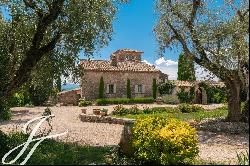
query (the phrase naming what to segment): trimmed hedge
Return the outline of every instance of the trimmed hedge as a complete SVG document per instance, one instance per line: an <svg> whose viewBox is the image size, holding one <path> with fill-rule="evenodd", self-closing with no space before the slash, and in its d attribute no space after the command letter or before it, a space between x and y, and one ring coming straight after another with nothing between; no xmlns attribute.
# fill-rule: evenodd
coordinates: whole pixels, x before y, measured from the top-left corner
<svg viewBox="0 0 250 166"><path fill-rule="evenodd" d="M201 111L205 111L205 109L199 106L191 105L184 103L179 105L178 105L177 109L181 112L184 113L188 113Z"/></svg>
<svg viewBox="0 0 250 166"><path fill-rule="evenodd" d="M130 98L132 99L126 98L110 98L108 99L97 99L96 102L97 105L101 105L116 104L124 104L139 103L153 103L154 101L154 99L152 98Z"/></svg>
<svg viewBox="0 0 250 166"><path fill-rule="evenodd" d="M113 110L112 115L117 115L122 116L131 114L130 115L148 114L154 114L167 112L168 113L173 113L178 112L178 110L174 108L164 107L160 107L148 108L148 107L141 109L139 109L136 105L130 108L126 108L121 105L117 105L119 106L114 107L114 112Z"/></svg>
<svg viewBox="0 0 250 166"><path fill-rule="evenodd" d="M84 107L92 105L92 102L90 101L80 100L78 104L79 107Z"/></svg>

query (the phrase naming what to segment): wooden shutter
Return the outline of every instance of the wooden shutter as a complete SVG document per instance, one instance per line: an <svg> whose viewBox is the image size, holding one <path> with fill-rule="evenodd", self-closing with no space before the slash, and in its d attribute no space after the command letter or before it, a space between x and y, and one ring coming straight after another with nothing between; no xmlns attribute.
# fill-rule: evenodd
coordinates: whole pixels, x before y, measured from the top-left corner
<svg viewBox="0 0 250 166"><path fill-rule="evenodd" d="M138 85L135 85L135 93L138 93Z"/></svg>
<svg viewBox="0 0 250 166"><path fill-rule="evenodd" d="M116 84L112 85L114 86L113 92L116 93Z"/></svg>
<svg viewBox="0 0 250 166"><path fill-rule="evenodd" d="M106 88L106 92L108 95L109 91L109 84L107 84Z"/></svg>

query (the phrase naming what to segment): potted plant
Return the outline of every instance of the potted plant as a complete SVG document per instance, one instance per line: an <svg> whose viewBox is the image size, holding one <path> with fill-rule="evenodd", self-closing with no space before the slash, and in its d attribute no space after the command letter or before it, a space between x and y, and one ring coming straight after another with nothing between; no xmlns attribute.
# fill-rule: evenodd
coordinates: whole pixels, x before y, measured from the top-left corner
<svg viewBox="0 0 250 166"><path fill-rule="evenodd" d="M96 115L100 115L100 111L101 113L100 109L93 109L93 114Z"/></svg>
<svg viewBox="0 0 250 166"><path fill-rule="evenodd" d="M103 108L100 113L101 116L107 116L108 110L109 109L105 109Z"/></svg>

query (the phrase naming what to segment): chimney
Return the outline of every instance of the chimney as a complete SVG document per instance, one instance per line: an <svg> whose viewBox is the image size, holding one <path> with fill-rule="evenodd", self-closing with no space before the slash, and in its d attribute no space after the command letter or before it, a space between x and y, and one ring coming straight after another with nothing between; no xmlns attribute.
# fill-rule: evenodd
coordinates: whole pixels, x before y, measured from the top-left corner
<svg viewBox="0 0 250 166"><path fill-rule="evenodd" d="M111 66L116 66L117 67L118 60L117 59L116 55L112 54L111 57Z"/></svg>

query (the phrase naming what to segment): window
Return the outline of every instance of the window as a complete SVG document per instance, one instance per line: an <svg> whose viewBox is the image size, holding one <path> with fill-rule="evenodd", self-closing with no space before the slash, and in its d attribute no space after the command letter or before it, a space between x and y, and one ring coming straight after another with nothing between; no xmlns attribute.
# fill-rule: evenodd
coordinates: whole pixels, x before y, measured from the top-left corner
<svg viewBox="0 0 250 166"><path fill-rule="evenodd" d="M114 93L114 86L115 85L111 84L109 86L109 93Z"/></svg>
<svg viewBox="0 0 250 166"><path fill-rule="evenodd" d="M135 93L144 93L144 86L140 84L141 85L136 85L135 88Z"/></svg>
<svg viewBox="0 0 250 166"><path fill-rule="evenodd" d="M116 93L116 85L114 84L107 84L107 86L106 93L111 94L112 94Z"/></svg>
<svg viewBox="0 0 250 166"><path fill-rule="evenodd" d="M143 91L143 86L142 85L138 85L138 93L142 93Z"/></svg>

